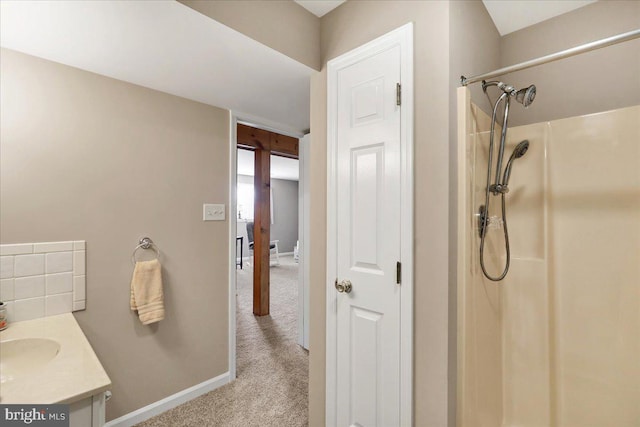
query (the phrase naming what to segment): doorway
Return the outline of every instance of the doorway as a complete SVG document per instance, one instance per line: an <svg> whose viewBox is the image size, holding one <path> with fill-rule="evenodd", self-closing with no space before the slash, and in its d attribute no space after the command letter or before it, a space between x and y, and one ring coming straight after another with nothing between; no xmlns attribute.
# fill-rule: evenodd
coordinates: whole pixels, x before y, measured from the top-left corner
<svg viewBox="0 0 640 427"><path fill-rule="evenodd" d="M262 226L256 225L257 208L251 206L258 197L256 186L256 150L265 146L247 147L243 144L237 148L234 136L231 157L233 173L229 212L234 211L230 226L232 276L230 290L230 363L235 365L234 386L247 392L237 397L248 406L261 407L263 420L255 419L255 423L264 425L279 419L281 425L305 424L308 414L308 351L298 344L300 294L298 282L302 244L299 237L299 190L300 162L291 155L284 157L275 153L268 156L269 171L268 180L268 239L270 250L267 264L269 281L267 314L256 313L254 275L256 244ZM253 224L253 240L249 230ZM272 129L258 129L270 133ZM233 305L233 318L231 318L231 305ZM259 285L257 295L262 295Z"/></svg>

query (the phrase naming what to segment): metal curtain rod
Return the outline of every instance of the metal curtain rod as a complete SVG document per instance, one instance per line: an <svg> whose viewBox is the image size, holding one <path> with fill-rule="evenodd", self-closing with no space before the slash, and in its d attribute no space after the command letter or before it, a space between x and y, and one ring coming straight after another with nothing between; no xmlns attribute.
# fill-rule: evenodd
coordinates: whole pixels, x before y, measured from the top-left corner
<svg viewBox="0 0 640 427"><path fill-rule="evenodd" d="M461 85L465 86L469 84L488 79L501 75L533 67L539 65L562 59L587 52L638 38L640 38L640 28L632 31L624 33L603 39L551 54L510 66L506 67L487 73L470 77L461 76Z"/></svg>

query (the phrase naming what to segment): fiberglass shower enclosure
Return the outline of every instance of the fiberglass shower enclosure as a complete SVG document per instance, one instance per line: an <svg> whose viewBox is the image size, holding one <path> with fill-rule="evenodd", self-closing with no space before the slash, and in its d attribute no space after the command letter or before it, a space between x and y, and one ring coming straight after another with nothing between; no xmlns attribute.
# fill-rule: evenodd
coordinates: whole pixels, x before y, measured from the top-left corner
<svg viewBox="0 0 640 427"><path fill-rule="evenodd" d="M510 152L522 139L530 140L530 148L512 176L507 200L511 246L511 270L501 282L493 282L484 277L480 267L477 209L484 202L488 156L490 118L470 101L468 88L460 88L458 93L464 136L460 147L459 237L458 304L458 384L459 426L487 426L557 427L602 426L629 427L640 425L640 128L640 106L511 128L507 137L507 148ZM499 225L487 229L485 256L488 270L500 271L505 261L503 235ZM499 217L499 203L495 203L488 215Z"/></svg>
<svg viewBox="0 0 640 427"><path fill-rule="evenodd" d="M526 139L529 143L527 152L514 168L506 198L512 266L503 281L492 281L484 276L480 264L479 207L485 203L490 139L491 117L471 102L469 88L458 88L458 347L457 424L466 427L576 427L599 426L631 427L640 426L640 106L508 128L505 157ZM506 262L499 198L495 197L489 209L484 253L487 270L499 275ZM495 124L496 140L500 138L501 122Z"/></svg>

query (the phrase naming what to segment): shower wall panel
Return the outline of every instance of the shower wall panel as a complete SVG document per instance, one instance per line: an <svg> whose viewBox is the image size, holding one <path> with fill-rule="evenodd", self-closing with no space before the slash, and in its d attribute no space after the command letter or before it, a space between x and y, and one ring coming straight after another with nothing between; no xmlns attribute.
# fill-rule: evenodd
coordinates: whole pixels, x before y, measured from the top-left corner
<svg viewBox="0 0 640 427"><path fill-rule="evenodd" d="M460 234L459 250L468 255L459 258L458 275L460 282L458 286L458 324L461 332L458 336L458 425L473 427L494 427L502 424L502 386L502 318L500 289L488 280L483 280L478 262L477 245L477 218L475 214L479 204L484 204L484 181L486 177L486 168L476 166L486 164L488 156L490 120L483 111L470 103L468 91L459 92L458 112L464 125L459 127L459 139L465 145L458 150L459 161L463 166L458 168L459 208L465 214L458 217L458 230L466 230ZM493 271L498 269L499 257L487 258L487 267ZM492 233L486 247L491 247L497 244ZM489 253L496 254L493 249Z"/></svg>
<svg viewBox="0 0 640 427"><path fill-rule="evenodd" d="M518 142L528 138L531 147L522 158L515 160L507 198L507 216L512 258L510 272L502 282L491 282L482 275L479 263L478 207L485 203L490 118L470 102L468 91L462 87L458 94L459 132L459 172L458 361L458 425L466 427L614 426L627 427L640 425L640 253L640 106L596 114L512 128L509 129L504 164ZM488 231L484 262L491 274L499 274L505 261L502 224L495 219ZM492 196L490 215L499 217L499 198ZM496 146L499 142L499 131L496 127Z"/></svg>
<svg viewBox="0 0 640 427"><path fill-rule="evenodd" d="M504 401L503 426L550 426L550 343L548 266L549 262L545 238L548 226L548 208L545 203L548 186L546 171L546 157L548 150L550 128L548 122L509 129L505 152L505 161L518 143L526 139L530 141L529 149L522 158L515 160L509 184L510 189L506 196L508 225L512 259L510 271L504 280L494 284L502 294L502 315L504 320L502 324ZM495 249L500 253L505 253L504 245ZM484 163L475 167L487 167Z"/></svg>
<svg viewBox="0 0 640 427"><path fill-rule="evenodd" d="M548 237L553 259L550 278L553 288L554 309L551 321L554 326L556 416L557 426L640 426L640 106L551 122L551 136L549 162L551 220L552 232Z"/></svg>

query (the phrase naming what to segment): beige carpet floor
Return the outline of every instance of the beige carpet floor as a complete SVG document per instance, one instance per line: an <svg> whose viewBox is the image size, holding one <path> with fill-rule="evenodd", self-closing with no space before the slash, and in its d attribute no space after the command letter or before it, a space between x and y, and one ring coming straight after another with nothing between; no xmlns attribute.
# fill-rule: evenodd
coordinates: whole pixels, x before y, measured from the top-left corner
<svg viewBox="0 0 640 427"><path fill-rule="evenodd" d="M138 427L183 427L225 426L236 427L261 426L295 427L308 425L308 352L297 344L297 266L290 257L281 257L281 265L271 267L271 304L269 316L255 317L252 313L252 272L249 266L237 270L237 379L231 383L139 424Z"/></svg>

